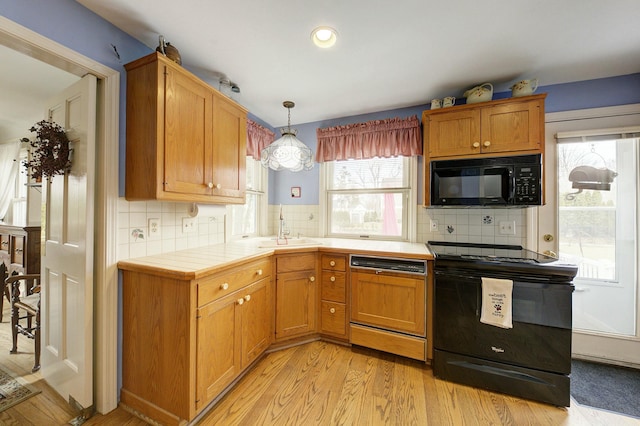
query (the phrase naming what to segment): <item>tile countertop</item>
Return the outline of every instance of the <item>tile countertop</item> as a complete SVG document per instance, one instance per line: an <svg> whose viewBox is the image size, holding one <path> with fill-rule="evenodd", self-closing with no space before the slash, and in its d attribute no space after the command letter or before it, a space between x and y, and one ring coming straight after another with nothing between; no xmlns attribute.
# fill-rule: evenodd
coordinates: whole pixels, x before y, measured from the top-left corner
<svg viewBox="0 0 640 426"><path fill-rule="evenodd" d="M302 245L278 245L274 247L259 247L274 240L270 238L253 238L220 244L143 257L124 260L118 262L118 268L123 270L148 273L165 277L172 276L178 279L185 280L197 279L210 274L215 273L240 264L277 254L316 251L338 252L347 254L354 253L384 256L432 260L433 256L424 243L414 243L391 241L321 238L308 239L309 243Z"/></svg>

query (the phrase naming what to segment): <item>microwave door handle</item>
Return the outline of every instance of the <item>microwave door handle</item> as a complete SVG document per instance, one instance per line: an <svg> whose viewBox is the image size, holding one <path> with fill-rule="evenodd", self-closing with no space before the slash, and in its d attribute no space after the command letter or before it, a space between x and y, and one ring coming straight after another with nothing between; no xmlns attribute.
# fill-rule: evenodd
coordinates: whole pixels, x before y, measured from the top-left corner
<svg viewBox="0 0 640 426"><path fill-rule="evenodd" d="M511 181L510 196L509 200L515 200L516 184L516 178L515 173L511 172L510 171L511 177Z"/></svg>

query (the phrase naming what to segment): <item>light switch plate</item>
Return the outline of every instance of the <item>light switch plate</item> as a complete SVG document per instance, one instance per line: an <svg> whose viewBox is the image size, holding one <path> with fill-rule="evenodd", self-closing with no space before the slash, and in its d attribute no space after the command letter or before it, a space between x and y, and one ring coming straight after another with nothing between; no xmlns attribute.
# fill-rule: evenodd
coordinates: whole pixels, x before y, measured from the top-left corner
<svg viewBox="0 0 640 426"><path fill-rule="evenodd" d="M196 220L195 218L187 217L183 217L182 220L182 232L185 233L194 233L196 230Z"/></svg>

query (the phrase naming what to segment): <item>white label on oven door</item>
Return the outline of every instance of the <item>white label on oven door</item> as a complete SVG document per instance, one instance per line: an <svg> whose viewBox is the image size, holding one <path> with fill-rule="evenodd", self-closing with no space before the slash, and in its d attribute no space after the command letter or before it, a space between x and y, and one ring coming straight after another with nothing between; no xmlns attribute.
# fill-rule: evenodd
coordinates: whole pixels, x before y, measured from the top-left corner
<svg viewBox="0 0 640 426"><path fill-rule="evenodd" d="M504 349L495 347L496 346L492 346L491 348L494 352L499 353L504 353L505 351Z"/></svg>

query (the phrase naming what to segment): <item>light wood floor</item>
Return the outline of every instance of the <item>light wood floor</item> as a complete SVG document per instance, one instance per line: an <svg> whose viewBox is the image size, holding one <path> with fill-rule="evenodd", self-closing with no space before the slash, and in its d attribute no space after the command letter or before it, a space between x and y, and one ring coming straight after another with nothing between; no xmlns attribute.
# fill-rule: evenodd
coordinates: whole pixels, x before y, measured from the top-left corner
<svg viewBox="0 0 640 426"><path fill-rule="evenodd" d="M430 368L419 362L363 348L349 348L325 342L315 342L268 354L197 424L202 426L217 425L479 425L640 425L640 420L582 406L573 401L570 408L559 408L455 384L435 379ZM0 425L64 425L76 415L61 397L40 379L40 375L29 373L33 362L32 341L19 347L21 354L11 355L7 312L0 329L0 362L42 390L41 394L0 413ZM106 415L95 415L84 425L114 425L145 426L145 422L119 408Z"/></svg>

